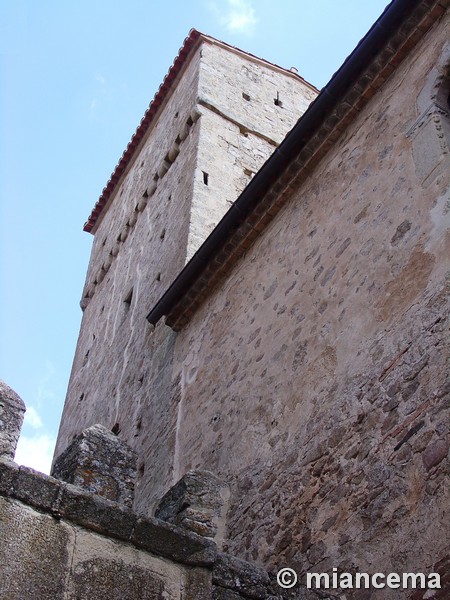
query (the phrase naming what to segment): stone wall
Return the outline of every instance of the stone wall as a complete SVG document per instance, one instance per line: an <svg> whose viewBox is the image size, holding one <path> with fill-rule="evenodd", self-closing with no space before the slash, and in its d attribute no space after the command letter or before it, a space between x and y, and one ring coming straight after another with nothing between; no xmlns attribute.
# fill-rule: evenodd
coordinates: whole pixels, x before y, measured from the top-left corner
<svg viewBox="0 0 450 600"><path fill-rule="evenodd" d="M188 246L188 258L190 258L265 161L276 148L316 96L316 91L294 73L283 70L238 52L233 52L216 44L208 44L203 47L199 79L198 108L201 113L197 169L199 174L195 178ZM203 173L208 174L208 185L204 184Z"/></svg>
<svg viewBox="0 0 450 600"><path fill-rule="evenodd" d="M306 180L298 182L289 202L220 287L213 291L175 342L175 374L182 382L175 471L181 474L200 465L227 481L231 487L231 503L228 515L228 550L271 568L288 565L302 572L312 568L370 571L429 571L444 567L449 548L448 426L449 422L448 333L450 240L448 234L450 169L447 132L450 118L448 108L429 113L448 66L449 19L447 15L400 66ZM370 598L393 597L380 590Z"/></svg>
<svg viewBox="0 0 450 600"><path fill-rule="evenodd" d="M81 430L98 422L114 430L139 453L136 509L147 512L181 474L173 473L173 457L176 452L176 436L181 379L172 378L173 347L175 336L169 328L160 325L153 332L145 318L148 312L246 184L252 172L256 171L304 110L316 93L300 77L206 38L193 53L142 143L141 149L96 225L94 243L82 301L84 313L55 454L59 455ZM282 106L273 104L278 89ZM248 100L241 95L249 93Z"/></svg>
<svg viewBox="0 0 450 600"><path fill-rule="evenodd" d="M190 531L197 516L191 511L188 527L177 527L159 519L140 517L127 507L132 489L129 484L135 458L131 449L98 424L83 432L56 461L57 468L68 480L77 481L79 487L42 474L13 462L15 441L11 440L0 457L0 596L4 600L151 600L236 600L248 598L259 600L317 600L317 595L301 585L289 593L282 593L271 576L255 566L218 551L212 539L216 532L210 530L199 535ZM211 509L218 516L217 501L223 485L214 477L203 472L191 475L177 486L170 498L183 497L203 510L203 516ZM11 424L23 415L23 404L16 394L1 383L1 395L15 396L16 403L7 405L4 415ZM166 499L162 504L166 517L170 518L174 504ZM117 501L110 500L112 490L118 490Z"/></svg>

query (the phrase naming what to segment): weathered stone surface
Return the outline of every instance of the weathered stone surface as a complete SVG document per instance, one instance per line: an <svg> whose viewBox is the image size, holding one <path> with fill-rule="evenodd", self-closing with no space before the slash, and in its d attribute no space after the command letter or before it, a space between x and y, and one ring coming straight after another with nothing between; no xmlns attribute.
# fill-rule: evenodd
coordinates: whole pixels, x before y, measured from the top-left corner
<svg viewBox="0 0 450 600"><path fill-rule="evenodd" d="M218 586L232 590L237 593L242 594L249 598L262 599L266 598L267 594L267 589L270 583L269 575L253 565L225 554L219 554L218 558L213 567L213 583Z"/></svg>
<svg viewBox="0 0 450 600"><path fill-rule="evenodd" d="M396 571L425 568L446 552L446 539L450 536L448 470L444 444L439 426L449 422L447 381L449 346L447 323L449 312L448 274L449 239L446 229L450 180L449 155L442 155L447 174L424 184L413 157L413 141L405 134L419 116L415 102L449 39L448 15L367 105L309 177L295 183L284 208L226 278L206 298L176 339L174 375L183 381L177 448L181 471L201 465L230 482L231 499L227 520L226 551L274 570L280 565L292 567L302 574L319 564L324 571L346 564L357 570Z"/></svg>
<svg viewBox="0 0 450 600"><path fill-rule="evenodd" d="M147 518L138 520L132 534L131 540L134 544L158 555L166 557L185 564L203 566L210 566L215 562L217 553L215 544L210 541L192 533L188 533L177 527L155 519Z"/></svg>
<svg viewBox="0 0 450 600"><path fill-rule="evenodd" d="M58 498L61 487L61 482L53 478L43 474L28 467L21 466L14 482L14 497L31 505L39 509L50 511L52 510Z"/></svg>
<svg viewBox="0 0 450 600"><path fill-rule="evenodd" d="M212 600L240 600L244 597L228 589L223 588L214 586L212 596Z"/></svg>
<svg viewBox="0 0 450 600"><path fill-rule="evenodd" d="M15 463L4 457L0 457L0 494L7 497L13 493L13 485L18 475L19 471L19 466Z"/></svg>
<svg viewBox="0 0 450 600"><path fill-rule="evenodd" d="M0 459L0 598L7 600L32 600L37 599L86 600L93 598L100 600L161 600L200 600L244 598L263 598L267 600L281 600L281 596L272 594L273 581L256 567L216 552L215 543L156 519L140 519L126 507L27 468L20 467L8 460ZM212 580L214 567L216 581L232 588L214 592ZM234 594L233 590L241 590L244 595ZM264 595L262 586L268 584Z"/></svg>
<svg viewBox="0 0 450 600"><path fill-rule="evenodd" d="M21 429L26 408L24 403L17 393L8 386L0 379L0 455L14 459L15 452Z"/></svg>
<svg viewBox="0 0 450 600"><path fill-rule="evenodd" d="M122 600L126 598L138 598L144 600L159 600L163 598L164 582L147 570L133 565L129 565L119 562L97 558L78 564L73 575L73 592L69 597L74 600L94 598L98 600ZM166 599L170 597L165 595Z"/></svg>
<svg viewBox="0 0 450 600"><path fill-rule="evenodd" d="M172 380L171 366L175 334L163 325L150 330L146 318L148 311L179 272L316 95L316 91L295 74L213 42L204 41L195 52L145 140L138 158L117 188L109 206L98 223L82 302L84 307L83 322L55 454L60 454L81 430L98 421L111 430L117 423L122 438L139 453L137 496L135 506L141 513L150 514L167 489L186 472L173 465L172 458L176 452L176 436L181 380ZM282 106L274 104L278 91Z"/></svg>
<svg viewBox="0 0 450 600"><path fill-rule="evenodd" d="M429 470L433 467L437 466L440 462L446 458L449 450L449 442L442 440L437 440L437 441L429 445L424 451L422 455L424 465L427 470Z"/></svg>
<svg viewBox="0 0 450 600"><path fill-rule="evenodd" d="M449 17L447 12L408 57L362 109L359 89L349 90L348 99L356 104L347 125L313 164L308 175L293 179L286 190L276 184L270 194L287 203L228 275L209 291L185 328L176 336L161 324L146 335L141 327L147 310L178 273L237 186L234 177L253 153L261 154L268 141L250 133L207 94L215 94L217 75L199 53L188 68L152 138L143 141L142 163L135 162L98 227L85 292L89 292L60 437L60 445L94 418L121 428L123 437L141 451L138 507L146 511L187 470L206 468L231 485L225 549L276 572L278 565L293 567L301 576L319 566L322 571L428 571L448 550L448 432L450 392L447 379L449 346L448 327L449 185L448 120L422 120L426 108L437 101L437 89L448 74ZM222 572L216 564L216 579L222 594L266 594L264 582L254 587L251 573L237 589L230 567ZM159 548L152 525L144 521L136 528L135 543L144 547L146 537ZM196 104L198 90L200 119L188 123L186 106ZM130 215L146 195L151 198L131 228ZM242 69L249 81L260 84L254 69ZM289 169L294 178L304 158ZM253 225L261 231L262 208ZM177 159L168 167L165 153ZM204 206L211 215L202 220Z"/></svg>
<svg viewBox="0 0 450 600"><path fill-rule="evenodd" d="M160 519L176 525L208 538L215 538L216 543L222 542L229 492L227 486L210 472L204 471L190 471L166 493L156 508L155 516Z"/></svg>
<svg viewBox="0 0 450 600"><path fill-rule="evenodd" d="M204 569L196 567L198 568L188 570L186 578L186 581L183 593L183 600L211 600L212 581L211 570L204 568Z"/></svg>
<svg viewBox="0 0 450 600"><path fill-rule="evenodd" d="M27 600L40 599L65 600L65 580L70 565L68 549L73 536L69 527L56 521L50 515L40 514L11 500L0 497L0 598L7 600Z"/></svg>
<svg viewBox="0 0 450 600"><path fill-rule="evenodd" d="M88 493L72 485L66 485L62 487L60 498L59 498L53 509L56 514L72 521L82 526L104 534L124 540L129 540L136 523L136 515L130 510L124 506L108 500L99 496Z"/></svg>
<svg viewBox="0 0 450 600"><path fill-rule="evenodd" d="M101 425L95 425L80 433L69 446L55 461L52 468L52 475L57 478L113 501L119 502L131 507L133 503L136 474L136 454L130 447Z"/></svg>

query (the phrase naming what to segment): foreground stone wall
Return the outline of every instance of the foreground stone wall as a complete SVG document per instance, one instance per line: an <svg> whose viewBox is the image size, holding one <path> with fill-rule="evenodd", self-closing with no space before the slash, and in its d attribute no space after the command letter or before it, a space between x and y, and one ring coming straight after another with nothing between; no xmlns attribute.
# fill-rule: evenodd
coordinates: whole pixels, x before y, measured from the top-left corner
<svg viewBox="0 0 450 600"><path fill-rule="evenodd" d="M255 566L219 552L212 541L159 520L141 518L124 506L32 470L0 457L0 597L4 600L91 600L237 600L251 598L258 600L318 600L316 593L298 585L295 590L284 593L276 584L274 578Z"/></svg>
<svg viewBox="0 0 450 600"><path fill-rule="evenodd" d="M81 430L98 422L114 430L138 452L138 480L136 486L136 509L147 512L182 474L173 473L173 460L177 444L178 402L182 381L172 377L174 333L162 325L152 331L146 319L148 312L249 180L243 169L257 170L300 115L315 94L314 90L296 75L210 41L204 41L189 60L145 140L139 153L96 226L94 243L82 301L84 313L55 454L60 454ZM274 105L274 89L280 90L283 107ZM245 90L251 94L250 101L242 97Z"/></svg>
<svg viewBox="0 0 450 600"><path fill-rule="evenodd" d="M437 117L427 113L448 70L449 19L447 15L401 65L305 182L301 180L287 205L218 289L214 291L176 341L174 372L183 381L175 470L180 473L202 466L230 483L231 493L227 535L229 551L271 568L288 565L302 572L315 568L391 572L444 570L449 550L448 426L449 422L448 333L450 240L448 235L450 170L448 146L448 107ZM371 598L395 597L379 590Z"/></svg>
<svg viewBox="0 0 450 600"><path fill-rule="evenodd" d="M260 600L317 600L317 595L300 584L288 594L278 587L274 578L255 566L219 552L212 539L218 536L225 495L223 482L205 471L187 474L160 502L161 519L141 518L129 508L133 495L136 457L131 448L99 424L83 431L55 461L54 472L64 477L65 481L19 466L11 460L15 453L16 435L4 436L0 456L0 599L5 600L89 600L237 600L245 598ZM0 396L2 403L2 422L12 431L19 433L25 405L16 393L0 380ZM180 528L170 524L181 514ZM191 532L200 527L200 535Z"/></svg>

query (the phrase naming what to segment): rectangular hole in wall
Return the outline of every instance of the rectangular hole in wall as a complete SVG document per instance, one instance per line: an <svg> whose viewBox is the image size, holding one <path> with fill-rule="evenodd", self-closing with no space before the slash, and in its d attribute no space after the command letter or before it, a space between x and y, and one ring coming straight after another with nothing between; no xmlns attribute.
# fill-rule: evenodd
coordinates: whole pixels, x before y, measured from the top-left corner
<svg viewBox="0 0 450 600"><path fill-rule="evenodd" d="M124 300L125 305L129 308L131 304L133 295L133 288L131 288L131 289L126 296Z"/></svg>
<svg viewBox="0 0 450 600"><path fill-rule="evenodd" d="M203 176L203 183L206 185L208 185L209 178L209 174L203 171L202 170Z"/></svg>
<svg viewBox="0 0 450 600"><path fill-rule="evenodd" d="M274 97L274 104L277 106L281 107L283 106L282 101L281 101L279 96L279 92L277 90L277 94L275 99Z"/></svg>
<svg viewBox="0 0 450 600"><path fill-rule="evenodd" d="M247 100L245 101L250 101L250 96L247 94L243 92L242 95L243 99Z"/></svg>

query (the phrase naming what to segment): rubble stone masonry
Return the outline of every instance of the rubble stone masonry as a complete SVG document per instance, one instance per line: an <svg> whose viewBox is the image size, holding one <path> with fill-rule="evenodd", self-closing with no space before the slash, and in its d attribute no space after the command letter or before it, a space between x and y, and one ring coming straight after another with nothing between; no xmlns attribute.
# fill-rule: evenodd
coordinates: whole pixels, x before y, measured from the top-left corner
<svg viewBox="0 0 450 600"><path fill-rule="evenodd" d="M174 377L181 381L175 471L181 474L192 468L206 468L228 482L231 491L227 525L228 550L269 567L289 566L299 570L389 571L448 570L445 560L450 550L448 472L450 383L448 378L450 215L449 107L432 109L449 68L449 20L447 15L411 53L305 181L298 181L289 201L228 277L203 304L175 341ZM370 598L385 598L381 590Z"/></svg>
<svg viewBox="0 0 450 600"><path fill-rule="evenodd" d="M188 324L177 334L160 322L153 330L144 318L262 163L312 99L313 90L294 75L206 40L196 49L132 165L96 226L93 252L82 302L84 315L56 451L57 456L81 430L98 422L118 435L138 453L135 510L149 515L169 489L189 471L209 471L227 485L224 550L273 571L279 567L318 572L449 572L449 406L450 203L450 24L448 10L399 65L389 65L393 72L308 175L291 183L282 209L225 278L210 290ZM183 499L198 483L186 481L166 498L161 510L175 522L183 522ZM410 598L407 591L371 590L346 594L348 599L371 600ZM199 527L202 506L185 517L188 526ZM229 592L216 598L236 598Z"/></svg>
<svg viewBox="0 0 450 600"><path fill-rule="evenodd" d="M139 153L96 224L94 242L82 302L84 313L55 454L59 455L80 431L96 423L115 430L139 455L135 507L141 511L148 511L180 476L172 471L177 427L179 384L172 381L172 358L175 333L162 325L152 332L146 320L149 310L223 215L254 173L263 163L316 95L316 90L297 75L206 38L202 42L194 51L143 142Z"/></svg>

